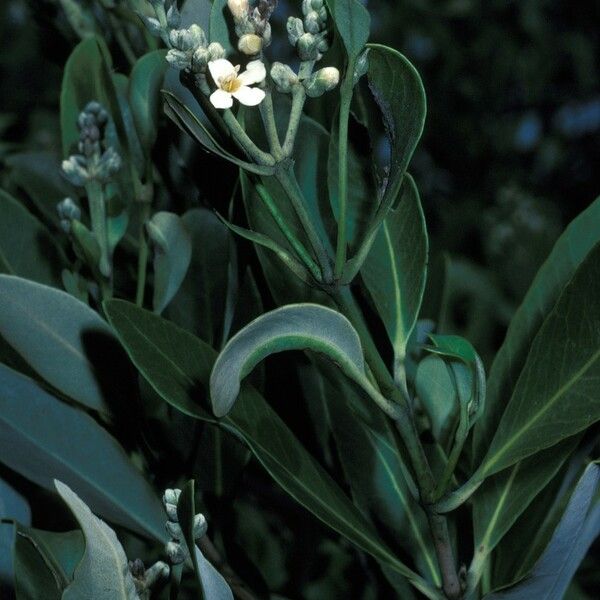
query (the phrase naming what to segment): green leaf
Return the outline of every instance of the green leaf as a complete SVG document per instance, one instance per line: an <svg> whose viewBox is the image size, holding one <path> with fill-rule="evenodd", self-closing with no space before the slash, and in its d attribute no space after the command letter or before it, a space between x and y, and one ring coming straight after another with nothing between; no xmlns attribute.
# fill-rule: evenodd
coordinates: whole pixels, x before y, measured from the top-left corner
<svg viewBox="0 0 600 600"><path fill-rule="evenodd" d="M596 461L588 466L578 483L561 520L548 546L525 581L511 588L485 596L486 600L528 600L532 598L543 600L552 600L564 597L566 591L578 567L591 545L600 533L600 502L597 497L600 486L600 467Z"/></svg>
<svg viewBox="0 0 600 600"><path fill-rule="evenodd" d="M331 478L303 447L258 392L248 386L242 390L241 397L227 417L218 422L228 430L236 434L246 443L263 466L284 490L326 524L399 573L417 581L420 577L398 560L378 537L370 524L355 507ZM198 401L206 398L209 377L217 355L215 351L200 340L161 318L124 301L112 300L105 303L105 309L112 324L134 363L157 392L170 404L192 417L210 421L215 419ZM423 589L428 589L426 583L422 581Z"/></svg>
<svg viewBox="0 0 600 600"><path fill-rule="evenodd" d="M228 278L228 268L235 255L235 250L232 246L231 236L226 227L212 211L202 208L195 208L186 212L181 219L191 238L192 252L191 261L186 275L179 290L166 310L166 316L187 330L197 335L215 346L222 336L227 293L230 285Z"/></svg>
<svg viewBox="0 0 600 600"><path fill-rule="evenodd" d="M119 444L88 415L60 401L46 392L34 381L0 364L0 455L2 463L28 479L48 489L53 489L53 478L59 478L77 488L88 503L102 516L139 533L162 541L165 537L163 509L149 485L133 465Z"/></svg>
<svg viewBox="0 0 600 600"><path fill-rule="evenodd" d="M73 578L75 570L85 551L85 540L80 530L65 532L52 532L23 526L20 522L17 526L17 536L28 541L40 555L45 565L50 571L58 587L61 591L69 585Z"/></svg>
<svg viewBox="0 0 600 600"><path fill-rule="evenodd" d="M155 142L157 134L160 106L160 91L168 65L165 58L167 50L161 49L147 53L138 60L132 70L129 80L128 98L135 125L143 148L149 153Z"/></svg>
<svg viewBox="0 0 600 600"><path fill-rule="evenodd" d="M85 539L85 550L83 556L74 573L73 582L67 587L62 596L62 600L136 600L138 597L125 553L113 530L105 523L95 516L84 502L67 486L55 479L56 490L68 506L80 525Z"/></svg>
<svg viewBox="0 0 600 600"><path fill-rule="evenodd" d="M209 151L250 172L258 174L269 175L274 174L274 167L256 165L243 160L236 157L223 148L215 139L205 126L193 113L188 107L184 104L171 92L163 90L163 96L165 100L165 112L182 131L186 132Z"/></svg>
<svg viewBox="0 0 600 600"><path fill-rule="evenodd" d="M230 40L230 33L233 29L233 20L227 5L227 0L213 0L210 15L209 38L211 42L219 42L225 48L228 55L236 51Z"/></svg>
<svg viewBox="0 0 600 600"><path fill-rule="evenodd" d="M370 22L370 15L366 8L357 0L325 0L337 31L343 43L350 62L353 62L363 49L369 38Z"/></svg>
<svg viewBox="0 0 600 600"><path fill-rule="evenodd" d="M193 564L197 582L202 591L204 600L233 600L233 595L229 586L223 577L205 557L197 545L194 536L194 518L196 514L194 498L194 481L190 480L182 491L177 506L177 515Z"/></svg>
<svg viewBox="0 0 600 600"><path fill-rule="evenodd" d="M3 584L11 585L12 583L14 572L13 549L15 532L14 522L21 522L29 525L31 522L31 512L29 504L27 500L11 486L0 478L0 589Z"/></svg>
<svg viewBox="0 0 600 600"><path fill-rule="evenodd" d="M115 402L123 397L123 382L111 380L115 373L126 368L126 359L119 350L111 330L96 312L67 293L31 281L8 275L0 275L0 333L40 376L63 393L91 409L109 413L108 399ZM106 353L111 353L108 366Z"/></svg>
<svg viewBox="0 0 600 600"><path fill-rule="evenodd" d="M362 398L352 386L329 364L320 367L323 392L321 400L328 415L329 425L334 435L339 456L355 500L359 507L371 516L374 521L387 530L395 542L414 557L421 573L436 586L442 585L425 515L413 497L407 478L407 470L399 453L394 434L386 417L373 403Z"/></svg>
<svg viewBox="0 0 600 600"><path fill-rule="evenodd" d="M151 220L146 225L149 237L152 241L154 246L154 283L153 308L157 315L161 313L174 297L183 282L191 260L192 246L191 237L181 218L172 213L162 211L154 214Z"/></svg>
<svg viewBox="0 0 600 600"><path fill-rule="evenodd" d="M569 225L557 242L543 266L541 267L523 301L512 320L504 341L494 360L490 370L487 389L486 411L476 426L474 432L474 443L476 458L482 458L497 427L506 405L506 400L512 393L534 339L565 286L587 255L600 240L600 229L597 224L600 220L600 197Z"/></svg>
<svg viewBox="0 0 600 600"><path fill-rule="evenodd" d="M423 130L425 120L426 106L425 92L418 72L406 58L396 51L385 46L370 44L368 80L370 89L381 111L386 132L391 148L390 162L386 169L387 175L378 208L365 235L362 246L348 263L344 273L344 281L350 281L360 268L377 234L380 225L398 197L404 175Z"/></svg>
<svg viewBox="0 0 600 600"><path fill-rule="evenodd" d="M312 281L310 274L295 258L276 242L267 236L249 229L240 227L223 219L223 223L232 231L241 237L248 240L261 247L271 250L288 269L302 281L307 284Z"/></svg>
<svg viewBox="0 0 600 600"><path fill-rule="evenodd" d="M590 426L600 418L600 398L597 393L596 381L600 373L600 304L596 301L600 290L600 243L591 251L561 295L556 305L540 329L532 344L526 363L478 472L479 476L483 478L499 471Z"/></svg>
<svg viewBox="0 0 600 600"><path fill-rule="evenodd" d="M483 563L539 492L551 481L579 441L579 436L576 436L520 462L514 466L485 480L483 484L473 496L473 518L475 561Z"/></svg>
<svg viewBox="0 0 600 600"><path fill-rule="evenodd" d="M397 209L389 212L381 226L361 271L362 278L373 300L386 329L394 350L396 368L403 367L408 341L417 321L425 288L428 257L428 240L425 222L417 189L411 177L407 176L402 190Z"/></svg>
<svg viewBox="0 0 600 600"><path fill-rule="evenodd" d="M262 360L271 354L288 350L309 349L323 354L335 361L346 374L354 379L364 376L364 359L358 335L348 320L341 314L331 309L315 304L298 304L285 306L267 313L256 319L235 335L226 345L215 363L210 380L210 389L213 411L219 417L226 415L231 409L240 392L240 382Z"/></svg>
<svg viewBox="0 0 600 600"><path fill-rule="evenodd" d="M439 357L435 355L426 356L419 364L416 373L415 384L416 392L430 419L433 437L445 448L450 436L458 410L458 396L453 377L446 363Z"/></svg>
<svg viewBox="0 0 600 600"><path fill-rule="evenodd" d="M25 207L6 192L0 189L0 212L3 216L0 220L0 271L15 275L54 287L61 287L60 270L65 261L62 251L48 231Z"/></svg>

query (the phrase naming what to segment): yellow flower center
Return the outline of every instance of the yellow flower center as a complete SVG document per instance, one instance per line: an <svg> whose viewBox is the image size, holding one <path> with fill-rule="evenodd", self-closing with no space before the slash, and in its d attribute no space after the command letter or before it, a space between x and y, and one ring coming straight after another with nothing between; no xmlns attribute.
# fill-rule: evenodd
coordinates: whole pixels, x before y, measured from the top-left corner
<svg viewBox="0 0 600 600"><path fill-rule="evenodd" d="M239 65L235 67L235 72L220 79L219 84L220 88L225 91L229 93L233 93L237 91L242 85L241 81L237 76L240 69Z"/></svg>

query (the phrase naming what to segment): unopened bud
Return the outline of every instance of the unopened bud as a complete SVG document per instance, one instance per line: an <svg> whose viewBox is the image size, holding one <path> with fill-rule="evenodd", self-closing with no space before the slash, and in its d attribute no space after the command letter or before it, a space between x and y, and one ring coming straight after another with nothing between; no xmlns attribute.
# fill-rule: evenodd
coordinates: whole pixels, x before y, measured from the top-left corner
<svg viewBox="0 0 600 600"><path fill-rule="evenodd" d="M194 540L197 540L205 535L207 531L208 527L207 521L203 514L199 513L199 514L195 515L193 525L193 534Z"/></svg>
<svg viewBox="0 0 600 600"><path fill-rule="evenodd" d="M86 182L89 178L89 174L86 168L86 162L84 157L79 155L73 155L62 162L62 171L69 182L78 187L84 186Z"/></svg>
<svg viewBox="0 0 600 600"><path fill-rule="evenodd" d="M112 147L108 147L101 157L97 167L97 174L98 178L104 181L110 180L120 169L122 165L122 161L120 155Z"/></svg>
<svg viewBox="0 0 600 600"><path fill-rule="evenodd" d="M338 69L334 67L326 67L313 74L309 79L304 82L305 89L308 96L314 98L318 97L329 91L333 90L339 83L340 75Z"/></svg>
<svg viewBox="0 0 600 600"><path fill-rule="evenodd" d="M318 46L321 39L310 33L304 33L299 39L297 43L297 49L299 57L303 61L311 61L319 59L319 53Z"/></svg>
<svg viewBox="0 0 600 600"><path fill-rule="evenodd" d="M298 77L289 66L279 62L274 62L271 68L271 77L276 86L277 90L283 93L291 93L292 89L299 81Z"/></svg>
<svg viewBox="0 0 600 600"><path fill-rule="evenodd" d="M319 33L322 24L318 13L314 11L310 11L306 16L304 20L304 25L307 32L315 34Z"/></svg>
<svg viewBox="0 0 600 600"><path fill-rule="evenodd" d="M199 47L194 53L192 57L191 65L193 73L203 73L206 71L208 63L211 59L210 54L208 48Z"/></svg>
<svg viewBox="0 0 600 600"><path fill-rule="evenodd" d="M287 21L286 27L290 44L295 47L297 44L301 36L305 33L304 26L302 20L296 17L289 17Z"/></svg>
<svg viewBox="0 0 600 600"><path fill-rule="evenodd" d="M209 53L209 61L217 60L226 57L226 51L220 43L216 42L212 42L207 49Z"/></svg>
<svg viewBox="0 0 600 600"><path fill-rule="evenodd" d="M235 21L239 21L248 16L249 10L249 4L248 0L228 0L228 7Z"/></svg>
<svg viewBox="0 0 600 600"><path fill-rule="evenodd" d="M181 20L181 16L176 2L174 2L168 10L166 15L167 17L167 21L168 27L172 29L176 29L180 26Z"/></svg>
<svg viewBox="0 0 600 600"><path fill-rule="evenodd" d="M168 520L165 525L167 532L172 540L183 540L183 534L180 526L178 522Z"/></svg>
<svg viewBox="0 0 600 600"><path fill-rule="evenodd" d="M169 559L172 564L175 565L183 563L187 557L187 552L183 545L177 542L171 541L166 544L165 548L165 552Z"/></svg>
<svg viewBox="0 0 600 600"><path fill-rule="evenodd" d="M251 56L258 54L262 50L263 44L262 38L255 34L245 34L238 40L238 50L244 54Z"/></svg>

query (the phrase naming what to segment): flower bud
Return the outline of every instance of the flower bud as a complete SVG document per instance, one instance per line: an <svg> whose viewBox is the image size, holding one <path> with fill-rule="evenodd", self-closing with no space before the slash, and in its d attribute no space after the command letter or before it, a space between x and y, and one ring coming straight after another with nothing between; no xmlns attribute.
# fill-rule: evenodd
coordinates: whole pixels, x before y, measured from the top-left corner
<svg viewBox="0 0 600 600"><path fill-rule="evenodd" d="M162 579L166 579L170 574L170 570L169 566L165 563L161 561L157 561L156 563L145 572L145 583L147 588L153 587L158 581Z"/></svg>
<svg viewBox="0 0 600 600"><path fill-rule="evenodd" d="M216 42L212 42L208 47L209 57L209 61L220 59L226 57L226 51L220 43Z"/></svg>
<svg viewBox="0 0 600 600"><path fill-rule="evenodd" d="M173 47L178 50L185 52L193 51L200 46L206 46L207 42L205 34L201 27L193 23L188 29L172 30L169 35L169 39Z"/></svg>
<svg viewBox="0 0 600 600"><path fill-rule="evenodd" d="M61 167L65 176L69 182L78 187L84 186L89 178L89 174L86 168L86 164L85 157L78 155L74 155L63 161Z"/></svg>
<svg viewBox="0 0 600 600"><path fill-rule="evenodd" d="M205 73L207 68L208 62L212 60L209 49L201 47L196 49L192 57L191 64L192 71L195 73Z"/></svg>
<svg viewBox="0 0 600 600"><path fill-rule="evenodd" d="M319 33L322 24L318 13L314 11L310 11L306 16L304 20L304 25L307 32L315 34Z"/></svg>
<svg viewBox="0 0 600 600"><path fill-rule="evenodd" d="M135 579L144 579L146 570L143 561L138 558L133 561L129 561L128 565L130 571L132 575Z"/></svg>
<svg viewBox="0 0 600 600"><path fill-rule="evenodd" d="M144 23L150 34L156 37L160 36L163 30L163 28L158 19L139 14L140 17Z"/></svg>
<svg viewBox="0 0 600 600"><path fill-rule="evenodd" d="M113 147L109 147L102 155L98 163L96 174L99 179L106 182L112 178L120 169L122 165L122 161L120 156Z"/></svg>
<svg viewBox="0 0 600 600"><path fill-rule="evenodd" d="M166 544L165 548L165 552L169 559L172 564L175 565L183 563L187 557L187 552L183 545L177 542L171 541Z"/></svg>
<svg viewBox="0 0 600 600"><path fill-rule="evenodd" d="M76 220L81 220L81 211L78 205L69 197L68 197L57 204L57 211L60 221L61 227L65 233L69 233L71 228L71 221Z"/></svg>
<svg viewBox="0 0 600 600"><path fill-rule="evenodd" d="M186 52L174 49L170 49L166 55L166 59L170 65L176 69L181 70L185 70L191 67L191 62L189 54Z"/></svg>
<svg viewBox="0 0 600 600"><path fill-rule="evenodd" d="M334 67L327 67L317 71L309 79L304 82L305 89L308 96L314 98L319 97L325 93L334 89L339 83L340 75L338 69Z"/></svg>
<svg viewBox="0 0 600 600"><path fill-rule="evenodd" d="M319 57L318 47L321 39L310 33L304 33L299 39L297 43L297 49L299 57L303 61L310 61L317 60Z"/></svg>
<svg viewBox="0 0 600 600"><path fill-rule="evenodd" d="M180 526L178 522L168 520L165 525L167 532L172 540L183 540L183 534Z"/></svg>
<svg viewBox="0 0 600 600"><path fill-rule="evenodd" d="M277 90L283 93L291 93L293 86L297 84L299 80L298 77L289 66L279 62L274 62L271 68L271 77L276 86Z"/></svg>
<svg viewBox="0 0 600 600"><path fill-rule="evenodd" d="M286 27L288 34L288 38L292 46L296 46L301 36L305 33L304 29L304 25L301 19L294 17L289 17L287 22Z"/></svg>
<svg viewBox="0 0 600 600"><path fill-rule="evenodd" d="M207 531L208 527L207 521L203 514L199 513L194 517L193 528L193 534L194 540L197 540L205 535Z"/></svg>
<svg viewBox="0 0 600 600"><path fill-rule="evenodd" d="M228 7L235 21L239 21L248 16L249 10L249 4L248 0L228 0Z"/></svg>
<svg viewBox="0 0 600 600"><path fill-rule="evenodd" d="M172 29L176 29L180 26L181 20L181 14L175 1L168 10L166 15L168 27Z"/></svg>
<svg viewBox="0 0 600 600"><path fill-rule="evenodd" d="M255 34L245 34L238 40L238 50L244 54L251 56L258 54L262 50L263 42L262 38Z"/></svg>

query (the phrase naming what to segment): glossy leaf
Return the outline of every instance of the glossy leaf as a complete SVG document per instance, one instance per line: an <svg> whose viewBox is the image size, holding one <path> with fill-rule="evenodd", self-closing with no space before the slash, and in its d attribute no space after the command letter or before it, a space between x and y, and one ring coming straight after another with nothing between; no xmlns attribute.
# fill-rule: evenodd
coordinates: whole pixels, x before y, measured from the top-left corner
<svg viewBox="0 0 600 600"><path fill-rule="evenodd" d="M596 301L600 291L600 243L583 262L561 295L556 305L540 329L531 347L526 363L485 457L478 471L481 478L495 473L588 427L600 418L600 399L597 393L597 380L600 375L600 304Z"/></svg>
<svg viewBox="0 0 600 600"><path fill-rule="evenodd" d="M107 353L110 353L110 374L126 369L126 362L110 329L97 313L65 292L13 276L0 275L0 333L39 375L63 393L89 408L103 412L109 412L108 400L116 402L123 397L125 384L121 381L116 381L108 375Z"/></svg>
<svg viewBox="0 0 600 600"><path fill-rule="evenodd" d="M572 578L592 543L600 534L600 503L598 499L598 491L600 487L600 466L596 463L591 463L579 481L565 512L548 546L528 577L521 583L506 590L487 595L485 600L527 600L534 598L541 600L558 600L563 598Z"/></svg>
<svg viewBox="0 0 600 600"><path fill-rule="evenodd" d="M62 596L62 600L136 600L138 597L125 553L113 530L105 523L95 516L84 502L67 486L59 481L55 481L56 490L76 518L84 534L85 540L85 550L83 556L74 573L73 581L65 590Z"/></svg>
<svg viewBox="0 0 600 600"><path fill-rule="evenodd" d="M2 215L0 222L0 271L59 288L61 280L60 275L61 267L64 263L64 257L62 251L48 231L23 205L7 193L0 189L0 211Z"/></svg>
<svg viewBox="0 0 600 600"><path fill-rule="evenodd" d="M149 152L154 144L157 134L160 105L160 91L168 65L165 59L166 51L161 49L150 52L139 58L132 70L129 81L128 98L136 128L143 147Z"/></svg>
<svg viewBox="0 0 600 600"><path fill-rule="evenodd" d="M386 169L389 174L385 181L378 208L367 231L361 248L345 268L344 281L350 281L358 271L366 257L382 222L398 197L404 175L423 130L426 111L425 93L418 73L409 61L398 52L385 46L370 44L368 77L370 89L381 111L386 132L391 148L390 162Z"/></svg>
<svg viewBox="0 0 600 600"><path fill-rule="evenodd" d="M265 314L255 320L239 332L228 342L215 363L210 380L210 389L213 412L219 417L226 415L231 409L239 394L241 380L262 360L271 354L288 350L309 349L323 354L336 362L345 373L354 378L364 375L364 359L358 335L348 320L341 314L331 309L314 304L299 304L285 306Z"/></svg>
<svg viewBox="0 0 600 600"><path fill-rule="evenodd" d="M507 402L517 382L533 340L556 302L563 289L587 255L600 240L600 229L597 225L600 219L600 197L594 203L577 217L567 228L557 242L543 266L541 267L524 299L512 320L504 341L494 360L490 370L487 389L487 407L485 413L476 426L474 432L474 438L476 457L482 458L497 427Z"/></svg>
<svg viewBox="0 0 600 600"><path fill-rule="evenodd" d="M119 444L88 415L60 401L48 393L32 380L0 364L0 459L5 465L46 489L53 489L53 478L59 478L78 489L85 501L104 517L139 533L160 540L164 539L163 512L160 502L142 475L135 468Z"/></svg>
<svg viewBox="0 0 600 600"><path fill-rule="evenodd" d="M425 288L428 256L428 239L424 217L416 187L412 178L408 175L403 186L397 208L389 212L381 226L361 271L362 277L383 322L394 349L395 363L402 367L406 355L407 343L416 324Z"/></svg>
<svg viewBox="0 0 600 600"><path fill-rule="evenodd" d="M159 315L171 301L179 289L184 279L191 260L192 246L191 237L181 218L172 213L162 211L154 214L151 220L145 225L154 248L154 282L153 309Z"/></svg>
<svg viewBox="0 0 600 600"><path fill-rule="evenodd" d="M228 416L219 421L225 428L239 436L249 447L263 466L284 490L326 524L399 573L419 582L419 576L394 557L385 544L379 540L372 527L331 478L303 447L265 401L263 397L250 387L245 387L238 402ZM214 422L214 418L206 409L208 381L217 353L200 340L159 317L123 301L113 300L105 303L105 308L111 322L134 363L158 393L169 403L192 417ZM429 588L421 581L423 590Z"/></svg>

